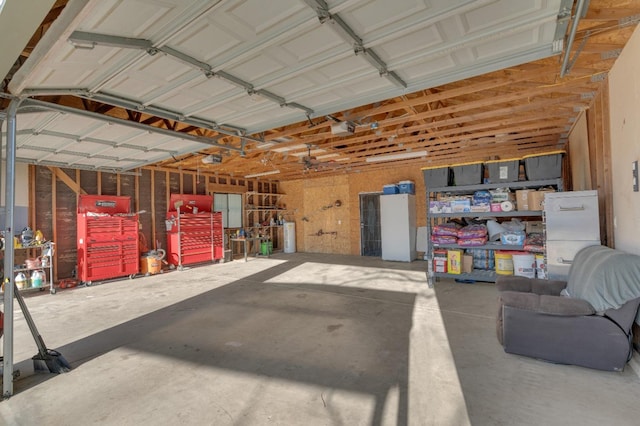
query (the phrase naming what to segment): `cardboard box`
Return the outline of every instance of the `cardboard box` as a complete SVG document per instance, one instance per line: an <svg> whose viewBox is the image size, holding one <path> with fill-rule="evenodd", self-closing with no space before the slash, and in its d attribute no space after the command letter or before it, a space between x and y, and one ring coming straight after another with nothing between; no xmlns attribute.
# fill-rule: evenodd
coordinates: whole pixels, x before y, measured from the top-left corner
<svg viewBox="0 0 640 426"><path fill-rule="evenodd" d="M447 251L447 265L448 273L453 274L460 274L462 271L462 250L453 249Z"/></svg>
<svg viewBox="0 0 640 426"><path fill-rule="evenodd" d="M499 203L505 201L515 201L515 195L512 191L494 190L490 190L491 198L491 203Z"/></svg>
<svg viewBox="0 0 640 426"><path fill-rule="evenodd" d="M451 208L450 201L430 201L429 207L430 213L450 213L452 212Z"/></svg>
<svg viewBox="0 0 640 426"><path fill-rule="evenodd" d="M545 193L552 192L556 191L552 189L541 189L537 191L530 191L528 195L528 204L529 210L538 211L543 210L543 205L544 197Z"/></svg>
<svg viewBox="0 0 640 426"><path fill-rule="evenodd" d="M522 190L517 190L515 191L516 195L516 210L521 211L529 210L528 197L528 195L530 191L529 189L524 189Z"/></svg>
<svg viewBox="0 0 640 426"><path fill-rule="evenodd" d="M447 258L435 258L433 259L434 267L434 271L437 273L447 273Z"/></svg>
<svg viewBox="0 0 640 426"><path fill-rule="evenodd" d="M433 263L434 271L438 273L447 273L448 253L446 249L436 249L433 253Z"/></svg>
<svg viewBox="0 0 640 426"><path fill-rule="evenodd" d="M472 205L470 209L471 212L489 212L490 210L490 205L488 204L483 204L479 205Z"/></svg>
<svg viewBox="0 0 640 426"><path fill-rule="evenodd" d="M462 259L462 272L465 273L469 273L473 272L473 257L474 256L465 254Z"/></svg>
<svg viewBox="0 0 640 426"><path fill-rule="evenodd" d="M509 200L509 192L503 191L494 190L490 190L491 196L491 202L494 203L498 203Z"/></svg>
<svg viewBox="0 0 640 426"><path fill-rule="evenodd" d="M525 230L526 234L537 233L543 233L544 231L544 227L542 221L526 221L525 224Z"/></svg>
<svg viewBox="0 0 640 426"><path fill-rule="evenodd" d="M465 200L455 200L451 201L451 208L453 213L471 212L471 201L468 199Z"/></svg>

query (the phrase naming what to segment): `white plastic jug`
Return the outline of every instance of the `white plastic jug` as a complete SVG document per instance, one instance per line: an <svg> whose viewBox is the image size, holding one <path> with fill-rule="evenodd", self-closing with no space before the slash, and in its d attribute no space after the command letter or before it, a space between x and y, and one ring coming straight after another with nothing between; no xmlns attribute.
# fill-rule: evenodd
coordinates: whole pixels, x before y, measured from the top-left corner
<svg viewBox="0 0 640 426"><path fill-rule="evenodd" d="M24 273L20 272L15 276L15 283L18 289L24 289L27 285L27 279Z"/></svg>
<svg viewBox="0 0 640 426"><path fill-rule="evenodd" d="M44 272L39 270L36 270L32 272L31 277L31 287L38 288L42 287L43 284L45 280L45 276Z"/></svg>

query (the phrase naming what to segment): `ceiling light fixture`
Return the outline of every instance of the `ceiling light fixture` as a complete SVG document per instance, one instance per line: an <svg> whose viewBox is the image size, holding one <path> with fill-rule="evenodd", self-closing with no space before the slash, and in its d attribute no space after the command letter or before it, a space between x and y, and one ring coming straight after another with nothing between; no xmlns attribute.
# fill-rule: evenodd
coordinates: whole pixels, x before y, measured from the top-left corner
<svg viewBox="0 0 640 426"><path fill-rule="evenodd" d="M202 163L207 164L220 164L222 161L222 155L211 154L202 158Z"/></svg>
<svg viewBox="0 0 640 426"><path fill-rule="evenodd" d="M321 160L325 159L338 157L340 155L337 153L332 153L328 154L317 156L315 157L319 160Z"/></svg>
<svg viewBox="0 0 640 426"><path fill-rule="evenodd" d="M281 153L283 152L295 150L301 150L299 149L306 150L307 148L307 144L298 144L296 145L288 146L272 149L272 151Z"/></svg>
<svg viewBox="0 0 640 426"><path fill-rule="evenodd" d="M415 158L422 157L427 157L427 150L424 151L408 152L396 154L384 155L368 157L364 160L369 163L374 162L380 162L398 160Z"/></svg>
<svg viewBox="0 0 640 426"><path fill-rule="evenodd" d="M270 171L262 172L253 174L245 175L244 178L251 178L265 176L269 175L278 174L280 173L280 170L272 170Z"/></svg>
<svg viewBox="0 0 640 426"><path fill-rule="evenodd" d="M356 127L354 123L347 121L331 124L331 133L336 136L345 136L354 134Z"/></svg>

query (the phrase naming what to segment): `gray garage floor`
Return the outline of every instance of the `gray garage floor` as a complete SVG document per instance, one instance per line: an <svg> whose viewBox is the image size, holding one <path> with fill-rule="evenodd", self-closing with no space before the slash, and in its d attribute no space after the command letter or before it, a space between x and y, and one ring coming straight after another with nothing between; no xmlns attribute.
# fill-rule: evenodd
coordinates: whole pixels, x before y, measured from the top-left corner
<svg viewBox="0 0 640 426"><path fill-rule="evenodd" d="M493 284L464 284L442 281L433 290L426 287L423 261L404 264L350 256L298 254L279 254L269 258L250 258L248 262L238 261L61 291L53 297L47 293L27 298L28 305L48 346L59 349L75 368L64 375L32 374L30 358L37 351L19 310L16 315L15 358L23 376L15 383L15 396L0 403L0 423L11 425L159 425L163 424L238 425L637 425L640 414L640 379L632 367L619 374L551 364L504 353L494 337L495 295Z"/></svg>

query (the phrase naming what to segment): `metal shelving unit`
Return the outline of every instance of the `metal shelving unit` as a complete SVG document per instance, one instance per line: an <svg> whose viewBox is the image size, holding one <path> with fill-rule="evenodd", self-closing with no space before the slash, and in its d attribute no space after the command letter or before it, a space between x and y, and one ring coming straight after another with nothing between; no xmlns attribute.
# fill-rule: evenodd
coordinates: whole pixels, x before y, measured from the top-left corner
<svg viewBox="0 0 640 426"><path fill-rule="evenodd" d="M271 224L271 219L277 220L279 215L290 215L292 212L281 206L281 198L286 194L249 191L244 194L244 210L245 218L244 227L270 239L275 249L281 249L280 244L283 238L282 236L283 224Z"/></svg>
<svg viewBox="0 0 640 426"><path fill-rule="evenodd" d="M21 289L21 292L35 290L44 291L48 285L51 294L55 294L56 290L54 286L54 278L53 259L55 243L51 241L47 241L40 244L35 244L23 247L15 247L14 250L17 253L24 251L35 250L39 251L40 256L36 256L40 259L40 266L29 267L25 263L25 267L14 267L13 271L14 275L20 272L26 273L27 282L30 282L30 276L29 272L40 271L44 273L44 278L45 278L40 287L33 287L29 286ZM4 249L2 249L2 255L4 255Z"/></svg>
<svg viewBox="0 0 640 426"><path fill-rule="evenodd" d="M451 186L427 188L427 192L465 193L473 192L479 190L486 190L500 188L521 189L532 188L537 188L547 186L554 186L558 187L558 191L562 191L562 179L546 179L548 180L525 181L507 182L503 182L486 184Z"/></svg>
<svg viewBox="0 0 640 426"><path fill-rule="evenodd" d="M495 271L473 269L475 270L470 273L453 274L447 273L436 273L433 268L433 249L477 249L523 251L523 245L506 245L495 243L490 243L480 246L471 247L454 244L435 244L431 242L431 231L433 226L438 223L440 219L461 218L494 218L543 217L543 210L536 210L501 212L470 212L448 213L430 213L429 202L436 198L438 194L472 194L476 191L501 188L518 189L535 189L543 187L552 186L559 191L563 191L563 184L562 179L549 179L548 180L522 181L472 185L437 187L427 188L426 200L427 222L427 250L426 257L428 261L427 281L429 286L432 287L436 278L451 278L461 280L469 280L491 282L495 282L497 275Z"/></svg>

